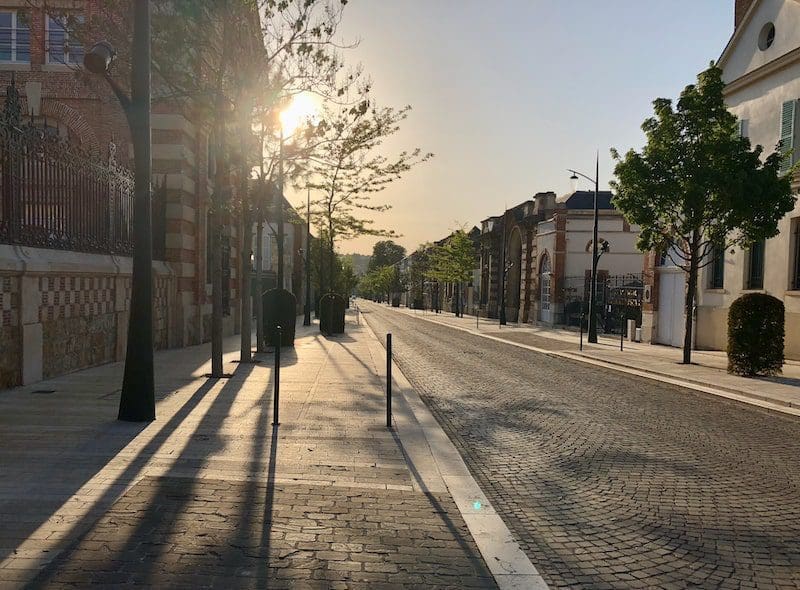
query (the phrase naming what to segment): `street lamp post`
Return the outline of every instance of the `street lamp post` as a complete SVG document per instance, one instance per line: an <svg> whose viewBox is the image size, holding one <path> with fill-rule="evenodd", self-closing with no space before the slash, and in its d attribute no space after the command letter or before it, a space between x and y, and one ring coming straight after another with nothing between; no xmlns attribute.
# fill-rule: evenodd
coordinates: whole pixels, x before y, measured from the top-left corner
<svg viewBox="0 0 800 590"><path fill-rule="evenodd" d="M590 282L588 333L588 342L593 343L597 343L597 324L596 311L597 269L599 257L598 254L598 204L599 182L599 154L598 152L596 163L596 174L594 179L572 169L567 170L572 173L571 180L577 180L579 176L595 184L593 208L593 227L592 250L592 260Z"/></svg>
<svg viewBox="0 0 800 590"><path fill-rule="evenodd" d="M117 97L126 115L133 143L135 168L134 177L134 244L130 310L125 364L118 419L136 422L151 421L155 419L154 370L153 361L152 270L151 191L151 126L150 117L151 95L150 0L135 0L134 5L133 37L132 42L131 92L129 96L108 73L115 57L115 51L109 42L97 42L84 56L84 65L89 72L103 75Z"/></svg>
<svg viewBox="0 0 800 590"><path fill-rule="evenodd" d="M507 325L507 319L505 305L505 280L507 271L506 266L506 236L507 210L506 210L503 217L502 240L501 261L500 270L501 274L500 279L500 294L499 326Z"/></svg>

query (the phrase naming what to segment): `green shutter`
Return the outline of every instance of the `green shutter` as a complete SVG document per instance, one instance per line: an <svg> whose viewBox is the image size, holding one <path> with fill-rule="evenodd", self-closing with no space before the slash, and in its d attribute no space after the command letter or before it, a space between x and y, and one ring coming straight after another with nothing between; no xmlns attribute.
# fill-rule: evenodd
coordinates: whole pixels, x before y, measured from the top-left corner
<svg viewBox="0 0 800 590"><path fill-rule="evenodd" d="M738 123L737 128L737 137L744 137L746 132L746 120L744 119L739 119L737 123Z"/></svg>
<svg viewBox="0 0 800 590"><path fill-rule="evenodd" d="M780 140L780 148L783 153L787 153L795 148L795 130L796 110L797 100L792 100L783 103L781 117ZM795 158L787 156L783 161L781 167L781 173L787 173Z"/></svg>

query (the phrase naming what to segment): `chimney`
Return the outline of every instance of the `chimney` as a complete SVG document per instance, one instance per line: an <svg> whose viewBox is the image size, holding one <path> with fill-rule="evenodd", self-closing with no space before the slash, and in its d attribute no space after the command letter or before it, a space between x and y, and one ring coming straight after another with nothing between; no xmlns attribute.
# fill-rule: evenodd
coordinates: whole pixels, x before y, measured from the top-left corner
<svg viewBox="0 0 800 590"><path fill-rule="evenodd" d="M735 0L735 29L738 29L745 15L755 0Z"/></svg>

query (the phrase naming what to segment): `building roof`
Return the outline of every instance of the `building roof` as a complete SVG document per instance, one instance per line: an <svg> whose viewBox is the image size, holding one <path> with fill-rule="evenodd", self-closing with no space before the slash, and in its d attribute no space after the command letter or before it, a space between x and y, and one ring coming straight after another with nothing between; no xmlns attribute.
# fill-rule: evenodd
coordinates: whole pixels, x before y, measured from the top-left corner
<svg viewBox="0 0 800 590"><path fill-rule="evenodd" d="M564 204L567 209L572 210L592 210L594 206L594 191L575 191L575 192L560 196L556 200L557 203ZM611 191L599 191L598 196L598 209L610 210L615 209L612 203L612 195Z"/></svg>

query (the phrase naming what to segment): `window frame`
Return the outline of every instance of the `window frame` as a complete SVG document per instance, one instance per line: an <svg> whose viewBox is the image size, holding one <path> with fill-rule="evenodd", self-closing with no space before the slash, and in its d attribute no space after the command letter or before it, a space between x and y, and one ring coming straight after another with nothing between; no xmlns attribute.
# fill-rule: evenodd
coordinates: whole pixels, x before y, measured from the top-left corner
<svg viewBox="0 0 800 590"><path fill-rule="evenodd" d="M719 246L714 246L711 252L712 257L712 261L709 265L708 279L708 290L724 290L725 274L725 250L720 248Z"/></svg>
<svg viewBox="0 0 800 590"><path fill-rule="evenodd" d="M746 273L745 290L751 290L756 291L764 289L764 282L766 255L766 240L762 240L753 244L747 251L747 264ZM754 277L754 259L760 262L760 274ZM761 251L760 260L754 257L757 246Z"/></svg>
<svg viewBox="0 0 800 590"><path fill-rule="evenodd" d="M800 291L800 217L791 218L790 225L790 233L792 256L791 265L791 270L789 290L796 291Z"/></svg>
<svg viewBox="0 0 800 590"><path fill-rule="evenodd" d="M27 52L27 60L21 60L17 58L17 54L19 45L18 41L19 23L19 13L23 11L19 9L11 8L1 8L0 13L10 14L12 19L10 28L11 36L10 59L7 60L0 58L0 64L31 64L31 35L30 26L25 27L28 33Z"/></svg>
<svg viewBox="0 0 800 590"><path fill-rule="evenodd" d="M57 17L50 14L45 14L45 33L44 37L45 43L45 63L49 65L78 66L82 66L85 53L85 47L76 41L75 47L81 47L81 57L79 61L73 61L72 57L73 53L70 50L70 35L66 23L60 25L64 35L64 43L63 60L55 59L51 56L51 32L53 31L51 23L57 22L62 17ZM85 21L85 16L82 14L75 14L76 19Z"/></svg>

